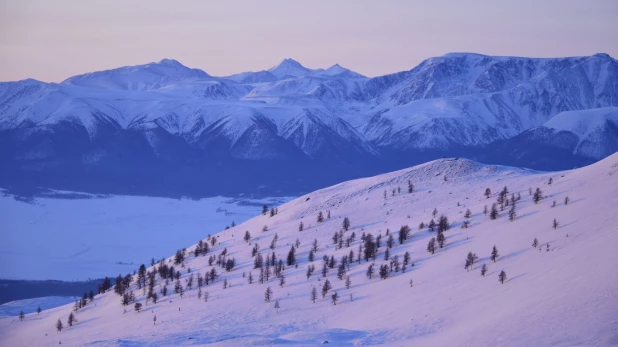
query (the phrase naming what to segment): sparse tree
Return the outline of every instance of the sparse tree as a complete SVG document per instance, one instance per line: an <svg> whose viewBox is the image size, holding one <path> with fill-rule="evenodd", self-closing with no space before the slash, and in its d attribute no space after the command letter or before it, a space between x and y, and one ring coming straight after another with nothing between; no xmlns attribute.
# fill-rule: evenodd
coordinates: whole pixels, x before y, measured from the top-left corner
<svg viewBox="0 0 618 347"><path fill-rule="evenodd" d="M554 218L552 225L555 230L557 229L559 225L558 221Z"/></svg>
<svg viewBox="0 0 618 347"><path fill-rule="evenodd" d="M486 263L485 265L484 263L481 269L481 275L484 277L486 274L488 270L487 269Z"/></svg>
<svg viewBox="0 0 618 347"><path fill-rule="evenodd" d="M515 204L512 204L510 209L509 210L509 219L512 223L515 220L516 216Z"/></svg>
<svg viewBox="0 0 618 347"><path fill-rule="evenodd" d="M433 213L432 211L432 216L435 218L438 212L437 208L434 208Z"/></svg>
<svg viewBox="0 0 618 347"><path fill-rule="evenodd" d="M350 226L350 219L349 221L348 217L345 217L342 224L344 230L347 231L349 230Z"/></svg>
<svg viewBox="0 0 618 347"><path fill-rule="evenodd" d="M491 254L491 260L494 262L496 262L497 258L499 255L498 251L496 246L494 244Z"/></svg>
<svg viewBox="0 0 618 347"><path fill-rule="evenodd" d="M485 195L488 200L491 195L491 192L490 188L486 188L484 195Z"/></svg>
<svg viewBox="0 0 618 347"><path fill-rule="evenodd" d="M280 308L279 300L277 299L275 302L275 306L274 306L277 312L278 312L278 311Z"/></svg>
<svg viewBox="0 0 618 347"><path fill-rule="evenodd" d="M490 215L490 219L494 220L497 219L498 215L499 215L498 212L496 204L494 203L491 208Z"/></svg>
<svg viewBox="0 0 618 347"><path fill-rule="evenodd" d="M430 231L434 231L434 230L436 226L435 220L431 219L428 225L428 227Z"/></svg>
<svg viewBox="0 0 618 347"><path fill-rule="evenodd" d="M436 240L435 238L431 238L427 246L427 251L433 254L435 253L435 248Z"/></svg>
<svg viewBox="0 0 618 347"><path fill-rule="evenodd" d="M543 194L540 188L536 188L536 189L533 196L533 200L535 203L536 204L543 198Z"/></svg>
<svg viewBox="0 0 618 347"><path fill-rule="evenodd" d="M336 291L331 295L331 297L333 305L336 305L339 297Z"/></svg>
<svg viewBox="0 0 618 347"><path fill-rule="evenodd" d="M444 233L440 231L437 234L437 241L440 248L444 248L445 243L446 239Z"/></svg>
<svg viewBox="0 0 618 347"><path fill-rule="evenodd" d="M467 229L469 227L470 223L470 221L466 220L462 222L461 228L463 228Z"/></svg>
<svg viewBox="0 0 618 347"><path fill-rule="evenodd" d="M464 215L465 218L467 219L471 217L471 213L470 209L467 209L465 214Z"/></svg>
<svg viewBox="0 0 618 347"><path fill-rule="evenodd" d="M269 303L271 299L273 293L270 287L267 287L267 288L264 295L265 302Z"/></svg>
<svg viewBox="0 0 618 347"><path fill-rule="evenodd" d="M537 239L538 238L535 238L532 245L534 248L537 248L539 244L539 243Z"/></svg>
<svg viewBox="0 0 618 347"><path fill-rule="evenodd" d="M37 314L40 314L41 310L42 311L39 305L37 308Z"/></svg>
<svg viewBox="0 0 618 347"><path fill-rule="evenodd" d="M332 287L329 280L327 278L324 283L322 289L322 293L324 299L325 297L328 292Z"/></svg>
<svg viewBox="0 0 618 347"><path fill-rule="evenodd" d="M299 231L301 231L301 233L304 229L304 225L302 221L301 221L299 225Z"/></svg>
<svg viewBox="0 0 618 347"><path fill-rule="evenodd" d="M313 286L311 292L310 297L314 304L316 302L317 298L317 291L315 287L316 286Z"/></svg>
<svg viewBox="0 0 618 347"><path fill-rule="evenodd" d="M283 287L286 282L285 281L285 277L282 273L280 277L280 281L279 283L280 287Z"/></svg>
<svg viewBox="0 0 618 347"><path fill-rule="evenodd" d="M67 320L67 324L68 324L70 328L76 320L74 315L73 312L71 312L68 317Z"/></svg>
<svg viewBox="0 0 618 347"><path fill-rule="evenodd" d="M550 185L551 186L553 182L553 178L551 176L548 180L548 185Z"/></svg>
<svg viewBox="0 0 618 347"><path fill-rule="evenodd" d="M351 283L351 281L350 276L347 276L346 278L345 285L347 289L350 289Z"/></svg>
<svg viewBox="0 0 618 347"><path fill-rule="evenodd" d="M369 265L367 270L366 275L368 279L372 279L372 277L374 273L373 267L374 265L373 263Z"/></svg>
<svg viewBox="0 0 618 347"><path fill-rule="evenodd" d="M20 321L23 321L24 317L25 319L25 315L23 311L24 310L20 311L19 317Z"/></svg>
<svg viewBox="0 0 618 347"><path fill-rule="evenodd" d="M475 253L469 252L466 258L465 265L465 269L468 270L471 268L478 258L478 257Z"/></svg>
<svg viewBox="0 0 618 347"><path fill-rule="evenodd" d="M413 193L414 191L414 186L410 180L408 180L408 193Z"/></svg>
<svg viewBox="0 0 618 347"><path fill-rule="evenodd" d="M499 275L499 281L500 281L502 285L507 278L506 274L504 270L502 270Z"/></svg>
<svg viewBox="0 0 618 347"><path fill-rule="evenodd" d="M486 216L488 212L487 205L485 205L484 208L484 215Z"/></svg>
<svg viewBox="0 0 618 347"><path fill-rule="evenodd" d="M265 203L262 207L262 214L265 215L268 213L268 207Z"/></svg>
<svg viewBox="0 0 618 347"><path fill-rule="evenodd" d="M134 307L135 311L139 313L142 307L142 304L138 302L139 303L135 303Z"/></svg>
<svg viewBox="0 0 618 347"><path fill-rule="evenodd" d="M564 205L568 205L569 201L570 203L570 199L567 195L567 197L565 197L564 201Z"/></svg>

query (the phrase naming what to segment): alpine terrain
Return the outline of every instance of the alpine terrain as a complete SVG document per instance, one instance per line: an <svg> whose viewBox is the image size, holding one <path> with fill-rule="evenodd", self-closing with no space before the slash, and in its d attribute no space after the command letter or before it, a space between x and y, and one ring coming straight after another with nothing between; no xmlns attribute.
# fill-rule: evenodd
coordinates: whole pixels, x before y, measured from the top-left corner
<svg viewBox="0 0 618 347"><path fill-rule="evenodd" d="M301 196L279 206L266 206L254 218L220 232L204 236L169 257L154 260L101 283L100 293L87 293L74 304L0 319L0 340L4 346L165 346L313 345L454 346L608 346L618 344L618 276L618 257L612 256L618 243L618 153L594 164L573 170L548 173L519 168L481 164L467 159L440 159L403 170L342 183ZM543 121L544 131L562 133L564 126L580 138L576 147L582 153L596 153L594 142L587 137L593 123L572 127L564 121L557 125ZM99 86L126 87L113 74L103 79L85 76L71 82ZM298 68L269 71L277 78L297 73L308 79L318 78ZM163 82L130 85L137 98L146 89ZM237 76L233 78L274 78L265 73L254 76ZM600 110L599 123L613 117ZM591 115L561 113L565 117L585 117ZM462 86L449 91L457 95L467 88ZM101 116L100 121L114 124L111 119ZM155 127L145 119L141 126ZM367 148L378 148L379 140Z"/></svg>
<svg viewBox="0 0 618 347"><path fill-rule="evenodd" d="M219 194L297 195L345 180L397 169L443 157L465 157L488 163L513 165L545 170L562 170L591 164L617 151L618 62L607 54L564 58L495 57L468 53L453 53L425 60L411 70L369 78L338 65L323 69L308 69L290 58L267 70L217 77L169 59L143 65L131 66L70 77L61 83L46 83L30 79L0 84L0 186L25 196L46 188L101 193L164 196L211 196Z"/></svg>

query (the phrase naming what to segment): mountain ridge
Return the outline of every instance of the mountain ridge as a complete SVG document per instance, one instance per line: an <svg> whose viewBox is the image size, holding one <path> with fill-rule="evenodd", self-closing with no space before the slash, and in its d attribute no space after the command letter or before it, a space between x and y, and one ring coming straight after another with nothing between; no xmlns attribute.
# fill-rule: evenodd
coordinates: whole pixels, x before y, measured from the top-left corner
<svg viewBox="0 0 618 347"><path fill-rule="evenodd" d="M453 53L425 60L413 69L369 79L335 64L327 69L309 69L289 58L269 70L242 73L226 77L214 77L201 70L189 68L174 60L165 59L158 62L74 76L61 83L50 84L31 80L0 83L0 140L5 148L0 151L0 162L12 172L0 178L2 184L22 184L15 177L30 177L38 183L27 182L23 185L44 184L37 177L69 165L107 177L119 174L111 164L131 158L133 173L121 180L139 180L144 167L167 167L165 175L196 171L199 175L216 179L220 170L237 170L233 163L249 160L260 171L252 185L277 190L281 179L266 179L269 170L285 163L257 165L262 160L289 160L304 167L322 166L329 172L323 181L317 182L315 173L297 173L297 179L306 187L287 194L311 190L336 179L354 178L379 172L376 168L393 169L444 156L462 156L497 164L504 160L502 152L496 149L502 143L525 143L512 141L520 134L539 128L561 112L618 106L618 62L606 54L566 58L538 58L494 57L476 54ZM585 151L568 158L568 167L563 160L549 160L538 167L535 158L520 161L517 165L555 170L588 164L601 158ZM616 150L609 131L601 134L607 138L598 142L602 147L594 153L612 153ZM73 149L60 148L54 136L74 138ZM143 145L128 148L123 139L129 136ZM557 139L548 142L551 147L562 141ZM64 182L63 189L71 189L70 182ZM222 165L215 170L212 161Z"/></svg>

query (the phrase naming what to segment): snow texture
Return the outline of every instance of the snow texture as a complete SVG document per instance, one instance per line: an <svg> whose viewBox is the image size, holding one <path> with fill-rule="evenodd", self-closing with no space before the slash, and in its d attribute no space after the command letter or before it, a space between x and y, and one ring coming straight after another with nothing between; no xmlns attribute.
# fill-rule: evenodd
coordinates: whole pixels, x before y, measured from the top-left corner
<svg viewBox="0 0 618 347"><path fill-rule="evenodd" d="M141 313L121 305L120 297L111 290L98 296L76 314L78 322L59 333L54 329L57 318L65 322L72 308L68 305L27 315L22 323L15 317L0 319L0 341L7 346L105 346L164 346L315 345L327 342L332 345L435 346L610 346L618 344L618 323L616 313L618 305L618 257L614 256L618 238L618 153L588 167L562 172L540 172L501 166L489 166L462 159L442 159L400 171L342 183L305 195L279 206L275 217L260 214L233 228L216 233L217 244L207 256L193 256L190 242L181 280L182 285L189 276L216 268L220 277L201 291L209 293L208 301L197 298L197 288L187 289L182 299L175 293L162 298L156 303L147 303L142 291L133 287L138 302L145 304ZM351 289L345 288L345 281L337 279L335 268L326 275L333 286L325 299L320 295L322 256L333 255L338 261L351 250L357 253L362 233L383 236L375 267L388 263L384 259L387 228L396 235L401 225L410 225L412 235L401 245L396 239L389 256L401 259L407 250L414 264L405 273L392 271L387 279L365 277L369 262L353 263L347 273L351 280ZM285 283L281 288L276 277L263 284L257 283L258 273L253 267L252 248L257 243L263 256L271 253L270 243L276 233L279 237L273 252L283 261L297 238L301 244L296 253L299 266L284 269ZM427 242L437 234L417 225L430 222L434 208L449 219L451 228L445 232L446 246L431 254L426 251ZM496 201L497 193L504 187L521 198L516 204L517 217L511 222L505 208L494 221L484 215L483 209ZM330 237L340 230L344 216L351 220L351 229L343 235L357 234L350 248L336 249ZM208 255L219 255L225 249L237 266L230 272L208 264ZM319 242L314 274L307 280L308 253L314 238ZM468 272L463 268L467 252L474 252L480 257ZM535 205L528 189L541 188L544 198ZM273 301L266 304L263 294L268 286L273 290ZM469 229L461 228L466 210L471 209ZM322 223L315 221L319 210L332 215ZM314 305L309 296L312 287L318 287L318 299ZM173 241L179 229L171 224L167 240ZM489 257L494 244L500 252L495 263ZM340 296L337 306L331 303L330 296L335 290ZM498 280L498 273L505 271L508 279L502 285ZM249 245L242 239L246 230L253 235ZM95 236L99 242L106 242L106 231ZM489 267L485 278L479 273L483 263ZM415 185L414 193L407 193L408 179ZM157 276L156 291L165 284ZM156 209L143 212L154 219ZM489 199L484 196L486 187L493 191ZM554 218L560 223L556 230L551 226ZM243 274L255 277L252 285ZM536 237L540 246L531 246ZM306 229L298 230L301 220ZM231 285L223 289L224 279ZM281 309L274 308L275 298ZM176 249L169 246L168 255ZM101 220L111 226L113 221Z"/></svg>

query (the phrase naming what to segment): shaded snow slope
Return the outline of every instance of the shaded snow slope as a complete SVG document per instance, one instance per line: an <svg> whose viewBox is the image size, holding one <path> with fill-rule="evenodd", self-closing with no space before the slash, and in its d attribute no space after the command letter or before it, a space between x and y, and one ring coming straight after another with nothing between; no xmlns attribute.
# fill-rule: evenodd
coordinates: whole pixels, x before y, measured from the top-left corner
<svg viewBox="0 0 618 347"><path fill-rule="evenodd" d="M38 280L85 280L89 278L101 278L131 271L136 264L166 255L169 249L193 243L200 239L204 233L215 233L233 222L239 223L248 219L261 209L261 204L286 201L291 198L269 198L261 200L218 197L197 200L123 196L98 196L69 192L57 192L54 196L38 198L30 202L19 201L10 195L0 196L0 208L3 212L0 230L0 263L9 264L15 262L20 266L0 266L0 278Z"/></svg>
<svg viewBox="0 0 618 347"><path fill-rule="evenodd" d="M76 297L54 296L50 296L46 297L42 297L29 299L17 300L0 305L0 317L18 317L22 311L26 314L32 314L36 315L37 308L41 307L41 310L48 310L56 307L74 303L77 298Z"/></svg>
<svg viewBox="0 0 618 347"><path fill-rule="evenodd" d="M442 159L400 171L342 183L303 196L279 206L276 216L260 215L215 236L217 243L206 256L195 256L189 243L184 268L177 265L183 287L190 276L217 269L217 280L201 289L208 294L208 301L197 298L196 282L180 296L173 293L174 281L166 287L172 294L147 304L143 292L132 285L137 301L145 305L141 313L121 305L120 297L111 290L99 296L76 314L78 323L57 334L54 323L59 318L66 322L71 305L44 311L41 315L27 315L23 323L14 318L0 319L0 339L8 345L32 346L71 345L210 345L223 346L284 344L309 346L328 342L335 345L533 346L614 345L618 342L616 311L618 304L618 277L612 275L618 267L618 258L613 255L618 241L618 153L597 163L577 170L550 173L500 166L487 166L468 160ZM376 259L351 263L345 275L352 281L349 290L337 276L337 266L325 275L333 286L324 299L319 291L326 278L321 277L322 257L333 256L339 263L344 255L357 254L362 234L383 235ZM283 262L296 240L300 243L295 255L299 267L285 266L283 286L276 276L260 285L250 250L257 244L263 258L274 252ZM445 246L431 255L425 248L436 232L418 228L420 222L429 223L434 209L450 219ZM504 187L521 199L516 202L517 218L509 222L508 207L493 221L482 210L496 201L497 193ZM378 267L391 264L385 258L388 228L396 238L389 256L401 260L408 251L414 264L404 272L392 270L387 279L379 279ZM338 250L331 237L341 229L344 216L351 220L351 229L343 237L357 236L354 241ZM210 256L218 257L225 249L227 259L235 258L236 266L230 273L208 260ZM411 226L411 236L401 244L397 240L397 232L403 224ZM480 257L469 271L464 270L464 261L469 251ZM536 205L528 192L539 187L545 197ZM307 259L313 240L318 239L318 248L313 264ZM461 228L467 208L471 210L469 229ZM273 290L273 301L266 303L263 296L268 286ZM368 280L366 273L370 263L375 263L375 276ZM495 263L489 257L494 244L500 253ZM316 304L309 299L312 287L319 289ZM157 274L155 288L158 293L165 284ZM497 279L503 269L508 277L503 285ZM307 279L307 266L316 265L315 273ZM413 193L406 192L408 179L416 186ZM253 236L248 245L242 238L247 230ZM485 278L479 273L483 263L489 268ZM334 291L340 296L336 306L330 300ZM321 224L315 219L321 210L326 218ZM279 236L272 251L269 247L275 234ZM489 199L484 196L486 187L493 191ZM560 223L557 229L551 228L554 218ZM163 260L169 266L173 257ZM539 247L531 246L536 237ZM255 282L248 284L249 273ZM298 230L302 220L305 230ZM274 309L276 299L281 309ZM223 289L224 280L231 286Z"/></svg>

